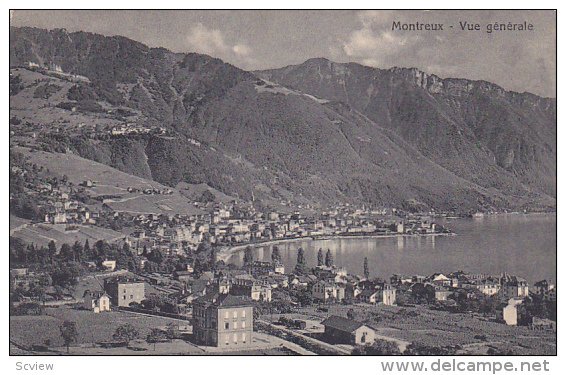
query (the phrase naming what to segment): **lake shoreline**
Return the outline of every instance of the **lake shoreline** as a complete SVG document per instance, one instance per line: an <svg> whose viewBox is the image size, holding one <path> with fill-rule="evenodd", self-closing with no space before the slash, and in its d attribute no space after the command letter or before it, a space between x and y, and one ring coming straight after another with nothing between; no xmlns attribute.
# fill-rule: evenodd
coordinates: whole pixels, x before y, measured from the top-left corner
<svg viewBox="0 0 566 375"><path fill-rule="evenodd" d="M364 239L387 238L401 238L406 237L410 238L423 237L450 236L456 236L456 233L451 232L449 233L410 234L375 234L353 235L342 234L338 235L327 235L319 237L305 236L306 237L287 238L271 240L261 242L249 243L227 247L222 247L217 254L217 259L225 262L233 255L249 246L253 249L258 247L275 245L295 242L310 241L322 241L342 239Z"/></svg>

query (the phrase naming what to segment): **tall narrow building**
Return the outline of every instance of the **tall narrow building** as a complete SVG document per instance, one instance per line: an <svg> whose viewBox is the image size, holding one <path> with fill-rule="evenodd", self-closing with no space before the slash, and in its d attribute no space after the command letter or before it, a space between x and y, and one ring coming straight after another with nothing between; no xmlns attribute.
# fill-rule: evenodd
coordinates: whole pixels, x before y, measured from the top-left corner
<svg viewBox="0 0 566 375"><path fill-rule="evenodd" d="M194 325L193 332L195 337L195 341L199 344L208 346L227 347L234 350L245 347L250 346L252 342L253 326L253 304L250 298L228 294L212 293L199 298L193 302L193 311Z"/></svg>

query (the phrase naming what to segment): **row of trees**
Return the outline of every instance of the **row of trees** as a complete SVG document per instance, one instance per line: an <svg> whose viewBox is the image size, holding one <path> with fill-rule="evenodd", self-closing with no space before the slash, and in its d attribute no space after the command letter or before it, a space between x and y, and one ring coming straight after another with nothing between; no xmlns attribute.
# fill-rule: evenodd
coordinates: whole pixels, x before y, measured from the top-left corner
<svg viewBox="0 0 566 375"><path fill-rule="evenodd" d="M177 324L169 323L165 331L157 328L152 328L146 338L146 342L154 344L154 350L157 343L167 340L171 340L179 337ZM124 343L127 347L130 342L139 338L140 338L140 332L131 323L126 323L117 327L112 337L117 343ZM60 333L68 353L71 344L77 341L78 335L77 324L73 321L64 321L59 328L60 328Z"/></svg>
<svg viewBox="0 0 566 375"><path fill-rule="evenodd" d="M378 355L382 356L399 355L405 355L420 356L425 355L432 356L455 355L461 347L453 346L431 346L414 343L409 344L406 348L404 352L401 352L398 346L395 342L380 339L376 339L372 344L355 347L351 354L356 355Z"/></svg>

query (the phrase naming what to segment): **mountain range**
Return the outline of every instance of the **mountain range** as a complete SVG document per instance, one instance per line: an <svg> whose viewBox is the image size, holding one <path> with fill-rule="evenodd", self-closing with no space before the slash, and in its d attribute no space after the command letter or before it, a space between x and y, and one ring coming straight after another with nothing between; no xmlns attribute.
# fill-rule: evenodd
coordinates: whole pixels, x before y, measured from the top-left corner
<svg viewBox="0 0 566 375"><path fill-rule="evenodd" d="M527 93L510 92L492 83L462 79L444 79L414 69L396 68L383 70L352 63L337 63L319 58L279 69L248 72L209 56L195 53L175 53L162 48L152 48L121 36L110 37L84 32L68 32L62 29L10 28L10 65L12 74L26 75L26 69L14 70L32 62L42 66L56 65L62 72L87 78L72 85L51 79L52 84L59 87L57 96L27 101L26 90L36 90L43 84L40 79L28 79L21 90L11 90L10 104L12 114L24 121L49 127L45 108L49 107L72 128L78 120L76 114L66 109L65 102L83 109L80 121L90 120L94 123L105 121L105 113L123 111L124 122L133 121L151 127L165 127L168 136L156 134L143 137L111 137L104 139L70 136L64 139L66 151L166 185L205 184L224 194L254 201L264 206L311 204L323 206L344 203L391 206L417 210L428 209L464 212L495 210L554 210L556 206L556 100Z"/></svg>

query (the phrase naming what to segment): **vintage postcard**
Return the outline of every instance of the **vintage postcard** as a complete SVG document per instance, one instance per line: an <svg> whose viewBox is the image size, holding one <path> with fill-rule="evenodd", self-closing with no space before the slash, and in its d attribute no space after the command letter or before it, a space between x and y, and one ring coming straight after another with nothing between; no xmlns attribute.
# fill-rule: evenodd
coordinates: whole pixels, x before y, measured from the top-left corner
<svg viewBox="0 0 566 375"><path fill-rule="evenodd" d="M557 11L548 10L11 10L9 36L9 348L10 356L258 355L557 356L557 41Z"/></svg>

